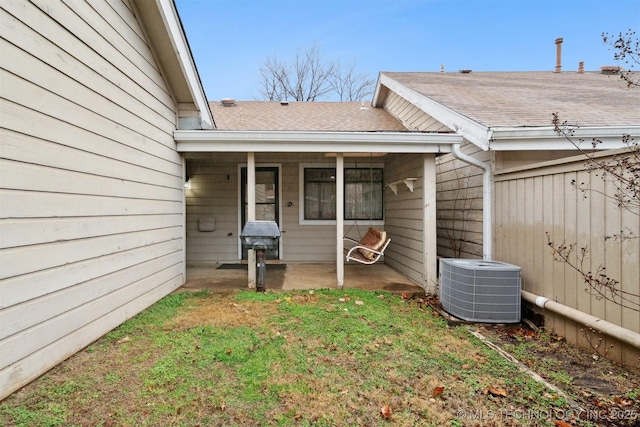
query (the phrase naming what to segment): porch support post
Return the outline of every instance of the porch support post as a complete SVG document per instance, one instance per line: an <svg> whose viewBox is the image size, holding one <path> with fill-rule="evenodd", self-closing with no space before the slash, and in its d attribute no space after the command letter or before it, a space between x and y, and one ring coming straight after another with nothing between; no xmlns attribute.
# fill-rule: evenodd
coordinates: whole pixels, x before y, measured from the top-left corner
<svg viewBox="0 0 640 427"><path fill-rule="evenodd" d="M255 157L254 152L248 152L247 157L247 221L255 221L256 217L255 212ZM254 249L248 249L248 287L254 289L256 286L256 257ZM240 204L242 205L244 201Z"/></svg>
<svg viewBox="0 0 640 427"><path fill-rule="evenodd" d="M423 164L423 199L424 203L423 210L423 267L424 287L426 293L435 293L437 288L437 276L436 272L437 264L437 240L436 205L436 177L435 154L425 154Z"/></svg>
<svg viewBox="0 0 640 427"><path fill-rule="evenodd" d="M344 229L344 160L343 153L337 153L336 157L336 236L337 260L336 258L337 285L338 289L343 289L344 285L344 258L343 251L344 243L343 239Z"/></svg>

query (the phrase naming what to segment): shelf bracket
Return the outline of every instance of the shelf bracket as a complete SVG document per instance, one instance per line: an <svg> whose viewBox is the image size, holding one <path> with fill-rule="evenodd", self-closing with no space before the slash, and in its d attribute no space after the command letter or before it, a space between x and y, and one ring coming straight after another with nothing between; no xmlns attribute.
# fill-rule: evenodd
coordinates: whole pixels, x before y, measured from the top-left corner
<svg viewBox="0 0 640 427"><path fill-rule="evenodd" d="M411 192L413 192L414 186L414 181L418 180L416 178L405 178L405 179L397 181L387 184L388 187L392 190L395 195L397 195L398 188L398 184L404 183Z"/></svg>

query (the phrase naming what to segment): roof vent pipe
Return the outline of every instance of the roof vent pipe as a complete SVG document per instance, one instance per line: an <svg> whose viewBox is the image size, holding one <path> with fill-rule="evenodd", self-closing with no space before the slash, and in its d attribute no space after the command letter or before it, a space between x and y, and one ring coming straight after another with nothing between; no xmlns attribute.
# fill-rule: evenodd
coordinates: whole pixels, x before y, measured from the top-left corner
<svg viewBox="0 0 640 427"><path fill-rule="evenodd" d="M464 162L478 167L483 170L483 259L488 261L492 260L492 242L493 238L492 225L492 173L490 165L475 158L462 153L460 149L460 144L452 144L452 150L454 157Z"/></svg>
<svg viewBox="0 0 640 427"><path fill-rule="evenodd" d="M554 41L557 47L556 52L556 62L555 73L560 73L561 71L561 47L563 40L563 38L558 38Z"/></svg>

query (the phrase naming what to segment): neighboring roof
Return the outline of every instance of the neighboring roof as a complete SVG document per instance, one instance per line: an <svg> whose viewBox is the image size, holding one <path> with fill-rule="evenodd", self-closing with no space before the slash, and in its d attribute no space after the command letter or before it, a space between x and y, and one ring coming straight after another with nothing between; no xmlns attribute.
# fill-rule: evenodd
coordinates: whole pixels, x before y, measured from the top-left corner
<svg viewBox="0 0 640 427"><path fill-rule="evenodd" d="M257 101L237 101L231 106L223 106L221 102L211 101L210 105L218 130L268 130L291 131L338 131L347 132L362 131L366 132L403 131L408 131L401 123L382 108L373 108L368 104L363 104L359 102L291 102L284 104L279 102Z"/></svg>
<svg viewBox="0 0 640 427"><path fill-rule="evenodd" d="M629 88L618 76L592 72L579 73L573 72L522 72L416 73L384 72L384 74L401 84L488 127L549 126L554 112L558 112L561 118L573 125L591 126L640 125L640 88Z"/></svg>
<svg viewBox="0 0 640 427"><path fill-rule="evenodd" d="M463 136L452 133L422 132L410 131L384 109L357 102L289 102L287 106L277 102L224 100L228 106L223 106L221 102L209 102L216 122L216 130L206 131L175 131L174 136L179 152L296 152L341 153L441 153L451 151L451 144L462 144Z"/></svg>
<svg viewBox="0 0 640 427"><path fill-rule="evenodd" d="M604 141L598 148L618 148L622 145L621 134L628 134L635 138L640 136L640 89L628 87L618 76L592 72L583 73L569 72L560 73L548 72L475 72L465 73L381 72L372 104L378 108L383 105L391 90L438 121L483 149L567 149L568 142L555 134L552 123L553 113L558 113L560 120L578 128L576 136L589 143L593 137Z"/></svg>

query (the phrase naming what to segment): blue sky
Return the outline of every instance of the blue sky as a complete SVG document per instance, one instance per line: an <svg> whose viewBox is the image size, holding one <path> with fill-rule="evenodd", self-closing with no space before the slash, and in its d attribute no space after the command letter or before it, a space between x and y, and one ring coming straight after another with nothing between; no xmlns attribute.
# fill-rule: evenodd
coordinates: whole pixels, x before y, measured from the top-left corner
<svg viewBox="0 0 640 427"><path fill-rule="evenodd" d="M376 78L380 71L415 71L438 72L442 63L448 73L468 68L477 71L553 71L556 63L555 39L562 36L562 71L576 71L580 61L585 61L585 71L597 71L601 65L615 65L612 51L602 43L601 32L616 34L632 29L640 33L640 0L175 0L208 99L234 98L240 100L260 99L260 67L267 57L275 55L284 61L292 58L298 50L304 51L316 43L322 57L328 60L339 60L345 67L355 63L356 70Z"/></svg>

